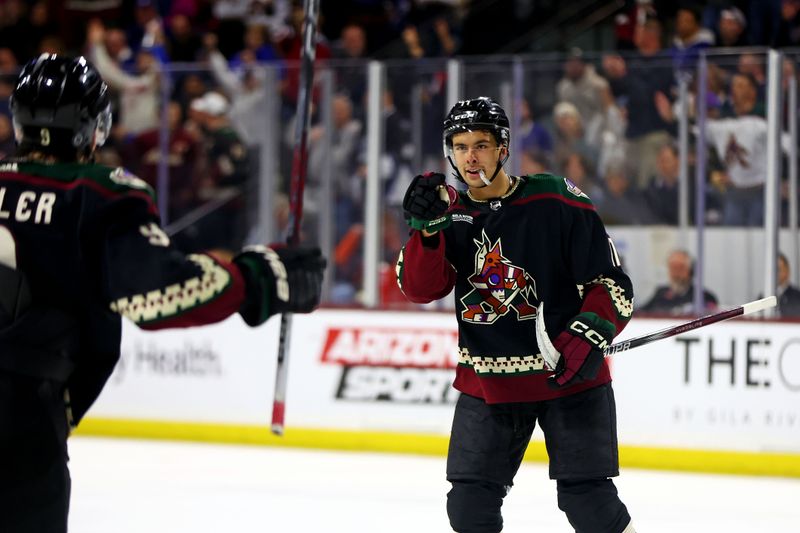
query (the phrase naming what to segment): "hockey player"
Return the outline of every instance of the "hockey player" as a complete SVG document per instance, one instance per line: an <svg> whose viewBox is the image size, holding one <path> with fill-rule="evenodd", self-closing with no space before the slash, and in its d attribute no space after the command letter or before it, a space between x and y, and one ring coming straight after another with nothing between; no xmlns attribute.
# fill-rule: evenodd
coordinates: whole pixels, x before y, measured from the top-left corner
<svg viewBox="0 0 800 533"><path fill-rule="evenodd" d="M509 156L509 122L503 108L488 97L459 101L445 118L443 139L446 158L467 189L463 193L446 184L445 175L434 173L415 176L402 203L412 232L398 260L398 281L408 300L424 303L445 297L454 287L459 333L459 358L454 387L462 392L456 405L447 461L447 477L452 485L446 505L452 528L461 533L497 533L503 528L501 505L519 467L536 422L542 427L550 460L549 475L557 481L558 505L579 533L633 533L630 517L610 478L618 474L615 406L610 374L601 350L628 322L632 313L632 285L589 198L567 179L551 175L510 176L502 169ZM537 348L535 324L538 302L546 302L546 325L561 356L554 373L547 370Z"/></svg>
<svg viewBox="0 0 800 533"><path fill-rule="evenodd" d="M108 136L111 119L107 87L94 67L84 59L44 54L26 65L18 78L10 102L18 149L14 157L0 163L0 503L0 532L66 532L70 489L66 439L100 393L120 355L121 315L145 329L194 326L218 321L238 312L248 325L257 326L278 312L310 312L318 305L325 262L318 249L248 247L229 261L202 254L185 256L172 247L160 225L152 191L144 182L122 169L92 164L93 152Z"/></svg>

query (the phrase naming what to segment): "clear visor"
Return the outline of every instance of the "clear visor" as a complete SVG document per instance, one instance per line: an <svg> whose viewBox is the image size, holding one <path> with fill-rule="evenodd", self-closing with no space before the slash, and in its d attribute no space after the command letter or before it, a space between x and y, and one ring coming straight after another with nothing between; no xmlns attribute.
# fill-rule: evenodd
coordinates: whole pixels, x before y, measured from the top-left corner
<svg viewBox="0 0 800 533"><path fill-rule="evenodd" d="M95 132L95 146L99 147L105 143L109 136L112 123L112 116L110 104L102 111L101 111L97 118Z"/></svg>

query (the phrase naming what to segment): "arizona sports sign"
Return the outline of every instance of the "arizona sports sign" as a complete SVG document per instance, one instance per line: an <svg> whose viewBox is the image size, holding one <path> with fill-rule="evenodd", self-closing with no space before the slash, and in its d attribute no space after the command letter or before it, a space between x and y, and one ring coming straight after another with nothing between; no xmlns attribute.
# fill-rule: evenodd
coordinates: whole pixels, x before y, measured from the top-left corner
<svg viewBox="0 0 800 533"><path fill-rule="evenodd" d="M451 387L457 362L458 346L457 331L448 329L363 327L332 327L327 330L321 359L324 364L338 365L342 369L335 397L340 400L371 402L426 403L437 404L454 403L458 393Z"/></svg>

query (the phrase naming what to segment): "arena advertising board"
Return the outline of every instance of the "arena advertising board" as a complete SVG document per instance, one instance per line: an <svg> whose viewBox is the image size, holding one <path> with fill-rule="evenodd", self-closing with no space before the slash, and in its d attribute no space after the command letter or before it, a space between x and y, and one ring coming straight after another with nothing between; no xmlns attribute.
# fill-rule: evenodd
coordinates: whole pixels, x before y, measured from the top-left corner
<svg viewBox="0 0 800 533"><path fill-rule="evenodd" d="M700 329L615 356L611 362L618 410L620 444L729 450L800 452L800 330L795 324L737 320ZM439 312L402 313L323 310L310 315L296 315L293 321L286 423L294 427L448 434L456 393L451 386L457 359L457 333L453 316ZM277 318L257 330L246 327L237 316L223 323L198 329L144 332L128 324L124 328L122 359L91 415L98 417L266 425L270 416L278 329ZM674 325L678 321L637 319L616 340L636 336Z"/></svg>

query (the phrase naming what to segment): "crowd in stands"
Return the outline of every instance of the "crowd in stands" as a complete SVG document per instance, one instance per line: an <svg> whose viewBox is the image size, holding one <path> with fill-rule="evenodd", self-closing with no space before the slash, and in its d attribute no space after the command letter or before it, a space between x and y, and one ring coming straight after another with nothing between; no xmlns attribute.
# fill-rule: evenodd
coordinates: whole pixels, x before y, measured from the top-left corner
<svg viewBox="0 0 800 533"><path fill-rule="evenodd" d="M168 195L166 219L177 220L212 202L217 207L179 235L183 248L237 248L247 237L253 192L262 161L262 145L272 134L264 118L268 83L276 82L281 98L280 120L282 187L288 185L299 80L303 2L296 0L105 0L101 2L41 0L0 0L0 156L13 151L13 133L6 102L18 67L36 54L47 52L87 55L97 66L113 91L115 119L111 142L98 154L101 163L124 165L157 187L166 161L168 185L160 184L161 195ZM800 45L800 0L748 0L692 3L651 0L628 0L608 23L613 29L616 45L605 50L568 48L547 80L529 84L520 102L503 102L506 109L514 108L517 164L523 173L551 172L567 176L592 198L607 224L678 224L678 78L689 79L691 120L699 99L707 103L709 159L706 223L755 227L763 222L766 73L764 52L753 52L750 46L791 47ZM322 0L315 56L333 67L335 76L329 126L321 119L319 85L314 92L314 116L309 135L308 219L312 224L320 210L322 176L330 176L333 186L334 241L340 245L332 259L344 286L359 286L358 242L363 216L366 139L366 59L413 60L484 55L501 52L527 53L524 37L557 14L557 3L450 0ZM397 205L410 178L419 171L441 166L441 118L445 112L446 70L440 65L430 70L413 65L391 70L384 99L385 149L381 172L388 205ZM708 86L699 91L694 76L700 49L730 46L739 51L709 63ZM385 230L385 255L390 264L402 239ZM404 228L399 214L388 210L383 225L400 235ZM414 140L411 125L414 105L421 106L422 136ZM784 82L796 73L794 62L787 56Z"/></svg>

